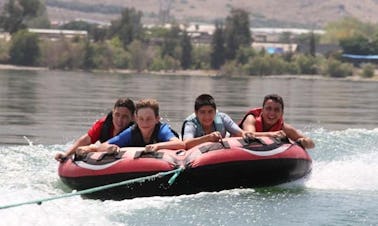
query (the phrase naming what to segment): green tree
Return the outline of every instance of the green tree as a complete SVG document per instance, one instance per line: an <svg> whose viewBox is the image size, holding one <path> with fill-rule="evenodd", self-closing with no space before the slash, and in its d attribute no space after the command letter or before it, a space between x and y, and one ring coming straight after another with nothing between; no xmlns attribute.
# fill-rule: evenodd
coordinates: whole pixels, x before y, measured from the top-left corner
<svg viewBox="0 0 378 226"><path fill-rule="evenodd" d="M127 49L126 48L133 40L137 39L142 40L144 35L143 27L141 21L142 13L141 11L137 11L133 8L125 8L122 12L121 17L120 19L111 21L111 25L109 31L111 37L118 36L119 38L122 42L124 48Z"/></svg>
<svg viewBox="0 0 378 226"><path fill-rule="evenodd" d="M88 70L95 68L96 66L94 62L94 56L95 52L94 48L89 41L86 41L84 49L83 66L82 64L83 69Z"/></svg>
<svg viewBox="0 0 378 226"><path fill-rule="evenodd" d="M12 64L30 66L36 65L39 59L41 52L38 44L39 44L38 36L25 30L20 30L12 36L12 41L10 49L10 60Z"/></svg>
<svg viewBox="0 0 378 226"><path fill-rule="evenodd" d="M348 54L367 55L372 53L371 45L370 44L369 40L365 37L361 35L357 35L351 37L340 40L340 45L343 50L344 53Z"/></svg>
<svg viewBox="0 0 378 226"><path fill-rule="evenodd" d="M43 6L39 0L9 0L4 6L3 11L0 17L0 24L3 29L8 32L12 34L18 31L18 30L26 28L26 23L38 15L38 13Z"/></svg>
<svg viewBox="0 0 378 226"><path fill-rule="evenodd" d="M238 49L242 46L250 46L252 41L250 28L249 21L249 17L248 12L242 9L233 9L230 15L226 18L225 31L226 55L226 59L230 60L235 59Z"/></svg>
<svg viewBox="0 0 378 226"><path fill-rule="evenodd" d="M192 61L192 47L191 40L186 31L184 31L181 40L181 47L182 51L181 56L181 66L183 69L187 69L191 67Z"/></svg>
<svg viewBox="0 0 378 226"><path fill-rule="evenodd" d="M214 33L212 37L211 48L211 68L216 69L220 69L220 68L225 62L225 47L224 32L222 24L221 24L217 22L215 25L215 29Z"/></svg>
<svg viewBox="0 0 378 226"><path fill-rule="evenodd" d="M132 69L134 69L140 72L147 68L147 58L148 58L146 54L146 47L142 42L138 40L134 40L128 47L131 57L130 61L131 65L130 65Z"/></svg>
<svg viewBox="0 0 378 226"><path fill-rule="evenodd" d="M162 53L162 58L163 58L167 55L172 57L176 59L180 59L180 55L181 55L178 50L180 39L180 35L181 29L176 25L174 25L169 31L164 34L162 48L161 55Z"/></svg>

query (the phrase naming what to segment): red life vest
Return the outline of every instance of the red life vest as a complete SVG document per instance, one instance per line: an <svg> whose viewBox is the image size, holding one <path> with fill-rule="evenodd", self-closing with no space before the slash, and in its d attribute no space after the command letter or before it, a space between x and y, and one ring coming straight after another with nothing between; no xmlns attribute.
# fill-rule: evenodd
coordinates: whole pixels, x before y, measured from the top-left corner
<svg viewBox="0 0 378 226"><path fill-rule="evenodd" d="M255 126L256 132L269 132L278 131L283 129L284 121L282 116L271 128L270 128L266 131L264 131L263 121L262 116L262 108L256 108L249 110L243 118L239 123L239 127L243 129L242 126L242 125L245 120L247 116L252 114L255 118Z"/></svg>

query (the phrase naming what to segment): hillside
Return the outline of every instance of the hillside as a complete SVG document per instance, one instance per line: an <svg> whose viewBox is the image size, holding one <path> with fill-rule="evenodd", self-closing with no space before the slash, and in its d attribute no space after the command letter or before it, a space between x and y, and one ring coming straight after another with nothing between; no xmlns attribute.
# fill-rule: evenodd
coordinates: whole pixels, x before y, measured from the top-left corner
<svg viewBox="0 0 378 226"><path fill-rule="evenodd" d="M118 17L123 7L133 7L143 12L143 21L146 23L157 23L167 17L162 17L162 11L169 12L169 18L181 23L196 22L212 23L217 19L223 19L228 15L231 8L242 8L246 10L250 13L251 23L251 27L292 27L321 28L330 21L334 21L346 16L351 16L363 21L377 23L378 21L378 0L366 0L362 1L348 0L288 0L284 1L278 0L44 0L47 5L48 14L51 21L68 21L76 19L80 19L93 20L106 23ZM0 5L4 4L7 0L0 0Z"/></svg>

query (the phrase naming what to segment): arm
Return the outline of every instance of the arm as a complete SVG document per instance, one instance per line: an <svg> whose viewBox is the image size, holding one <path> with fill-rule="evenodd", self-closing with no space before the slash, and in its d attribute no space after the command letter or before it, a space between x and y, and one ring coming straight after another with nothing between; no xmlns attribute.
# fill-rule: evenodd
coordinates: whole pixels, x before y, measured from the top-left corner
<svg viewBox="0 0 378 226"><path fill-rule="evenodd" d="M255 121L256 121L254 116L251 114L249 115L248 115L242 125L243 130L249 132L255 133L256 131L255 125Z"/></svg>
<svg viewBox="0 0 378 226"><path fill-rule="evenodd" d="M283 130L286 134L286 136L292 140L300 143L304 148L309 149L316 147L312 139L308 137L305 136L299 132L292 126L286 123L285 122Z"/></svg>
<svg viewBox="0 0 378 226"><path fill-rule="evenodd" d="M87 145L91 144L91 139L88 134L86 134L84 135L74 142L74 143L65 153L61 152L59 152L55 155L55 159L58 161L61 161L66 158L70 156L75 153L75 152L78 148L78 147Z"/></svg>
<svg viewBox="0 0 378 226"><path fill-rule="evenodd" d="M248 115L242 125L245 132L246 136L253 137L253 136L258 137L260 136L275 137L279 138L286 137L286 135L284 131L280 130L281 131L267 132L256 132L255 123L256 122L255 117L251 114L249 115ZM244 134L243 136L245 136Z"/></svg>
<svg viewBox="0 0 378 226"><path fill-rule="evenodd" d="M146 148L145 146L146 151L156 151L162 149L173 149L171 150L185 149L185 145L183 141L182 141L176 137L172 137L169 141L161 142L153 144L147 145L146 144Z"/></svg>
<svg viewBox="0 0 378 226"><path fill-rule="evenodd" d="M190 149L191 148L202 143L209 142L217 142L221 140L222 138L220 132L216 131L211 133L200 137L192 138L185 138L184 141L186 149Z"/></svg>

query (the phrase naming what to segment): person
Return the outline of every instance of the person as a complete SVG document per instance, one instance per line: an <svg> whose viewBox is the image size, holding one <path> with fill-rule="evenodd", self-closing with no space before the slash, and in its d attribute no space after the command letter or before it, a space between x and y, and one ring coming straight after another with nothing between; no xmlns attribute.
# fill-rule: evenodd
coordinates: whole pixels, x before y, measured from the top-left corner
<svg viewBox="0 0 378 226"><path fill-rule="evenodd" d="M286 137L301 144L304 148L314 148L315 144L311 138L305 136L299 132L292 126L283 120L284 107L284 103L282 97L276 94L270 94L265 96L263 101L262 108L255 108L248 111L240 122L239 125L242 129L252 136L258 137L259 136L264 136L280 138Z"/></svg>
<svg viewBox="0 0 378 226"><path fill-rule="evenodd" d="M135 124L109 140L108 141L97 146L91 145L89 146L79 147L78 152L82 154L101 151L108 152L118 152L121 147L145 147L145 151L156 151L162 149L184 149L185 147L184 143L178 138L168 124L160 122L159 109L159 105L157 101L153 99L143 99L136 102L135 120Z"/></svg>
<svg viewBox="0 0 378 226"><path fill-rule="evenodd" d="M80 146L83 146L96 143L97 141L104 142L123 131L125 129L132 125L134 120L135 106L134 102L128 98L119 98L115 103L113 108L111 112L94 123L87 133L83 135L78 139L74 143L65 153L60 152L55 155L55 159L58 161L61 161L75 153L76 149Z"/></svg>
<svg viewBox="0 0 378 226"><path fill-rule="evenodd" d="M207 94L202 94L196 98L194 106L194 113L188 116L183 123L182 128L182 137L187 149L189 149L199 144L206 142L213 142L222 141L222 138L226 137L227 131L232 136L244 136L244 131L226 114L222 112L218 112L216 106L215 100L211 95Z"/></svg>

